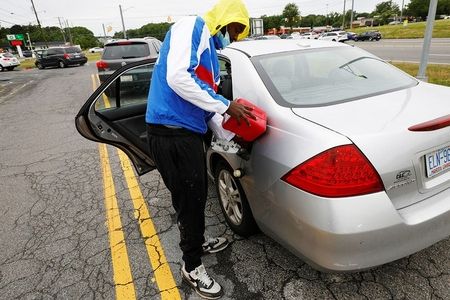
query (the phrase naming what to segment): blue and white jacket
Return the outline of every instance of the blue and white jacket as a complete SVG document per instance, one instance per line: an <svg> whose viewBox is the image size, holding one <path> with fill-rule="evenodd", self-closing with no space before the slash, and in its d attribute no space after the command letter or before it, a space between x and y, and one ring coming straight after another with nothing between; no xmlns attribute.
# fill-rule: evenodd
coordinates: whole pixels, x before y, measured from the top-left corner
<svg viewBox="0 0 450 300"><path fill-rule="evenodd" d="M175 23L167 34L160 50L159 57L154 67L148 99L146 118L146 123L178 126L202 134L207 131L207 123L215 113L223 114L228 109L230 102L222 96L216 93L219 80L219 67L216 50L214 43L215 39L211 34L204 20L200 17L193 16L184 18Z"/></svg>

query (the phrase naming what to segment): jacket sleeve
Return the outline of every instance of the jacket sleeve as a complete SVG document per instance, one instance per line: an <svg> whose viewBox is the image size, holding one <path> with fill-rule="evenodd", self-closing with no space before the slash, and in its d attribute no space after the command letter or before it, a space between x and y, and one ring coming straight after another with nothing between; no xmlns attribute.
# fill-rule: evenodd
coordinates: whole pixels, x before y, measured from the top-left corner
<svg viewBox="0 0 450 300"><path fill-rule="evenodd" d="M230 102L222 96L215 93L212 88L197 77L195 71L199 64L201 54L210 47L209 41L210 37L210 32L202 19L198 18L186 18L179 21L171 27L170 47L167 58L167 82L170 88L181 97L187 101L206 111L222 114L228 109ZM215 49L210 50L215 52Z"/></svg>

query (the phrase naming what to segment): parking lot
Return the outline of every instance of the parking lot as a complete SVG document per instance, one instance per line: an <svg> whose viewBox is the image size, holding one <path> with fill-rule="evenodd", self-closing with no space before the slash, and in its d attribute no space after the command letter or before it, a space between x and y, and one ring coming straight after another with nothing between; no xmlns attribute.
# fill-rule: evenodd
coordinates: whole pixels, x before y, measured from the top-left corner
<svg viewBox="0 0 450 300"><path fill-rule="evenodd" d="M114 298L116 285L121 285L124 292L133 294L140 299L198 299L198 295L180 281L181 253L178 246L178 233L169 193L156 170L139 178L135 178L123 153L110 146L100 146L81 137L74 127L74 116L98 84L95 65L89 62L86 66L57 69L13 71L0 73L0 142L0 213L2 217L0 233L0 299L110 299ZM317 271L262 233L247 239L234 235L224 221L214 189L210 186L206 213L207 235L225 234L233 243L225 251L205 257L204 263L224 286L226 299L450 299L450 238L403 259L365 271L350 273L324 273ZM123 232L123 238L111 245L109 218L115 220L116 232ZM155 255L151 252L156 238L162 244ZM142 223L152 223L155 232L146 230ZM157 270L167 266L168 273L161 275ZM119 256L111 256L111 249L117 249ZM120 257L120 253L126 253L128 258Z"/></svg>

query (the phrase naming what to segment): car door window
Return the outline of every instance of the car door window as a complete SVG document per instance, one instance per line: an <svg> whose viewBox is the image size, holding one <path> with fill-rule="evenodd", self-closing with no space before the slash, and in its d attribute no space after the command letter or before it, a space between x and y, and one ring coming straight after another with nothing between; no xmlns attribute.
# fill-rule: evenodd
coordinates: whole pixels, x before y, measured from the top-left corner
<svg viewBox="0 0 450 300"><path fill-rule="evenodd" d="M153 69L153 65L146 65L134 68L128 70L122 74L108 86L96 102L96 110L99 112L103 112L121 107L145 105L147 101L150 83Z"/></svg>

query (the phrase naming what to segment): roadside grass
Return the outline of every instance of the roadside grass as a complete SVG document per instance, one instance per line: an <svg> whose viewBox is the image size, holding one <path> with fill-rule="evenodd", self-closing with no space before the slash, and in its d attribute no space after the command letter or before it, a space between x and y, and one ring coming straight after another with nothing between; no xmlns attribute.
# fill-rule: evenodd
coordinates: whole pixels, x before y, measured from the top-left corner
<svg viewBox="0 0 450 300"><path fill-rule="evenodd" d="M428 77L428 82L431 83L442 85L450 87L450 65L428 64L426 72L426 76ZM419 68L419 64L413 63L391 62L390 63L395 66L414 77L417 76Z"/></svg>
<svg viewBox="0 0 450 300"><path fill-rule="evenodd" d="M382 38L387 39L395 39L418 38L423 38L425 33L426 26L426 22L418 22L416 23L408 23L407 27L402 24L396 25L387 25L376 27L364 27L356 28L349 30L357 33L361 33L366 31L377 30L381 32ZM436 20L433 27L433 38L450 38L450 19L448 20Z"/></svg>

